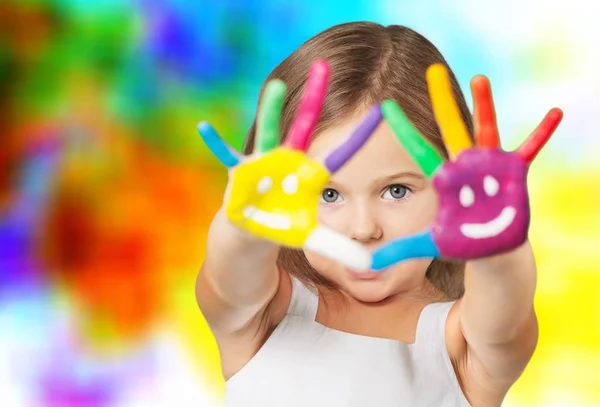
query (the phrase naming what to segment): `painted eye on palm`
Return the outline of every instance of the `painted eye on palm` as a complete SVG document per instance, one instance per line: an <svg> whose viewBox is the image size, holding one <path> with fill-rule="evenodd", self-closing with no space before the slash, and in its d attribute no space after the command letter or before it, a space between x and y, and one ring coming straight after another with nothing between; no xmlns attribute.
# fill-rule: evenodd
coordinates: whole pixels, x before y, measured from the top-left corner
<svg viewBox="0 0 600 407"><path fill-rule="evenodd" d="M427 79L434 112L451 160L446 163L432 145L426 141L394 101L385 101L382 106L383 114L400 141L427 176L431 178L439 200L439 210L430 229L419 234L398 239L383 246L373 253L373 270L380 270L398 262L414 258L434 257L456 260L466 260L485 257L509 251L526 242L530 219L529 200L527 190L527 175L530 164L558 126L562 118L562 110L555 108L550 110L540 124L529 137L516 151L508 152L501 150L489 80L482 76L475 77L471 83L474 101L475 136L476 146L473 147L452 92L447 71L442 65L434 65L427 71Z"/></svg>
<svg viewBox="0 0 600 407"><path fill-rule="evenodd" d="M367 271L371 264L371 254L359 244L317 222L317 212L319 197L332 174L344 165L367 140L382 120L381 105L373 107L351 135L321 162L308 158L304 153L310 136L317 124L325 98L330 65L323 61L317 61L312 66L303 97L285 143L278 147L281 113L286 92L286 85L280 79L269 82L265 89L258 115L255 148L256 154L250 157L242 157L225 143L210 124L203 122L199 124L198 131L209 148L222 163L231 169L230 194L226 207L227 218L237 227L259 237L290 247L308 249L358 271Z"/></svg>

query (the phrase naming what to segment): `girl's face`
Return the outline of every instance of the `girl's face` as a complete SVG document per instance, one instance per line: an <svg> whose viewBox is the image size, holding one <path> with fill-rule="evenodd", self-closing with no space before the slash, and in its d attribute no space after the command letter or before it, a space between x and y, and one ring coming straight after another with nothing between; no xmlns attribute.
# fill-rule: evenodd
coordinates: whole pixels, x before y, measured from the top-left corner
<svg viewBox="0 0 600 407"><path fill-rule="evenodd" d="M332 176L320 199L319 210L319 222L361 243L371 251L389 241L425 230L431 224L437 209L437 198L431 185L401 145L386 122L382 121L374 133L363 147L348 163ZM365 302L376 302L401 293L416 294L423 289L426 270L432 259L413 260L397 264L380 273L357 274L334 262L310 252L305 252L309 262L322 275L338 284L342 289L356 299ZM333 148L342 142L360 122L365 114L359 114L340 124L323 131L310 145L307 155L320 160Z"/></svg>

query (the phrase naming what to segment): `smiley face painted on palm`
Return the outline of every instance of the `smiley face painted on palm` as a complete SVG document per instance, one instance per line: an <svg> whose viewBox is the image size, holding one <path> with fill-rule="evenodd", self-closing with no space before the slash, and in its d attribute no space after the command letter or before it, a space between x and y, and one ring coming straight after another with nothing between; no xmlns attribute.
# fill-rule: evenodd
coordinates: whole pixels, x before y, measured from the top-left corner
<svg viewBox="0 0 600 407"><path fill-rule="evenodd" d="M529 202L526 185L528 165L519 155L498 150L469 149L461 152L455 161L445 163L433 179L433 184L438 194L440 207L432 227L433 239L443 257L451 259L469 259L483 257L508 250L523 243L526 239L530 218Z"/></svg>
<svg viewBox="0 0 600 407"><path fill-rule="evenodd" d="M306 157L302 152L284 148L280 148L270 153L237 168L235 175L232 179L231 196L227 209L228 219L243 229L260 236L264 236L288 246L301 247L317 224L317 206L319 194L326 185L330 175L322 164Z"/></svg>

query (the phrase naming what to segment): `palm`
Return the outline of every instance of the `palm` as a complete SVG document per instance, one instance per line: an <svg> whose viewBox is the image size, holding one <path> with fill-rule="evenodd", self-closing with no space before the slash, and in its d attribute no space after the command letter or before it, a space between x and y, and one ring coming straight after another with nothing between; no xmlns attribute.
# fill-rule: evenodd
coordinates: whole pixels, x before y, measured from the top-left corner
<svg viewBox="0 0 600 407"><path fill-rule="evenodd" d="M242 165L233 174L231 188L231 198L227 206L227 214L233 223L257 235L267 236L280 243L290 246L302 246L310 234L317 226L317 202L319 194L326 185L329 174L323 165L306 157L300 152L283 148L277 149L255 160Z"/></svg>
<svg viewBox="0 0 600 407"><path fill-rule="evenodd" d="M498 149L490 150L472 148L462 152L455 161L446 163L435 176L433 180L439 199L439 210L432 227L433 237L442 255L449 258L466 259L481 257L512 249L525 241L529 224L530 211L526 183L528 164L517 154L504 152Z"/></svg>

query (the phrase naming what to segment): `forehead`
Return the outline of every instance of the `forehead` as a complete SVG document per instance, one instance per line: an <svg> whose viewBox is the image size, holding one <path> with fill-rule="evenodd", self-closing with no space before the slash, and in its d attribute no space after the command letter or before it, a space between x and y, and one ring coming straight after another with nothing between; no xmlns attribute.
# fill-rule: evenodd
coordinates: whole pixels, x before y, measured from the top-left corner
<svg viewBox="0 0 600 407"><path fill-rule="evenodd" d="M347 175L354 177L358 176L370 178L390 175L396 172L407 171L422 173L420 169L404 149L385 120L383 120L362 148L344 165L340 171L332 176L338 178ZM311 143L307 151L309 157L322 161L336 147L346 140L363 119L365 112L349 118L319 133Z"/></svg>

